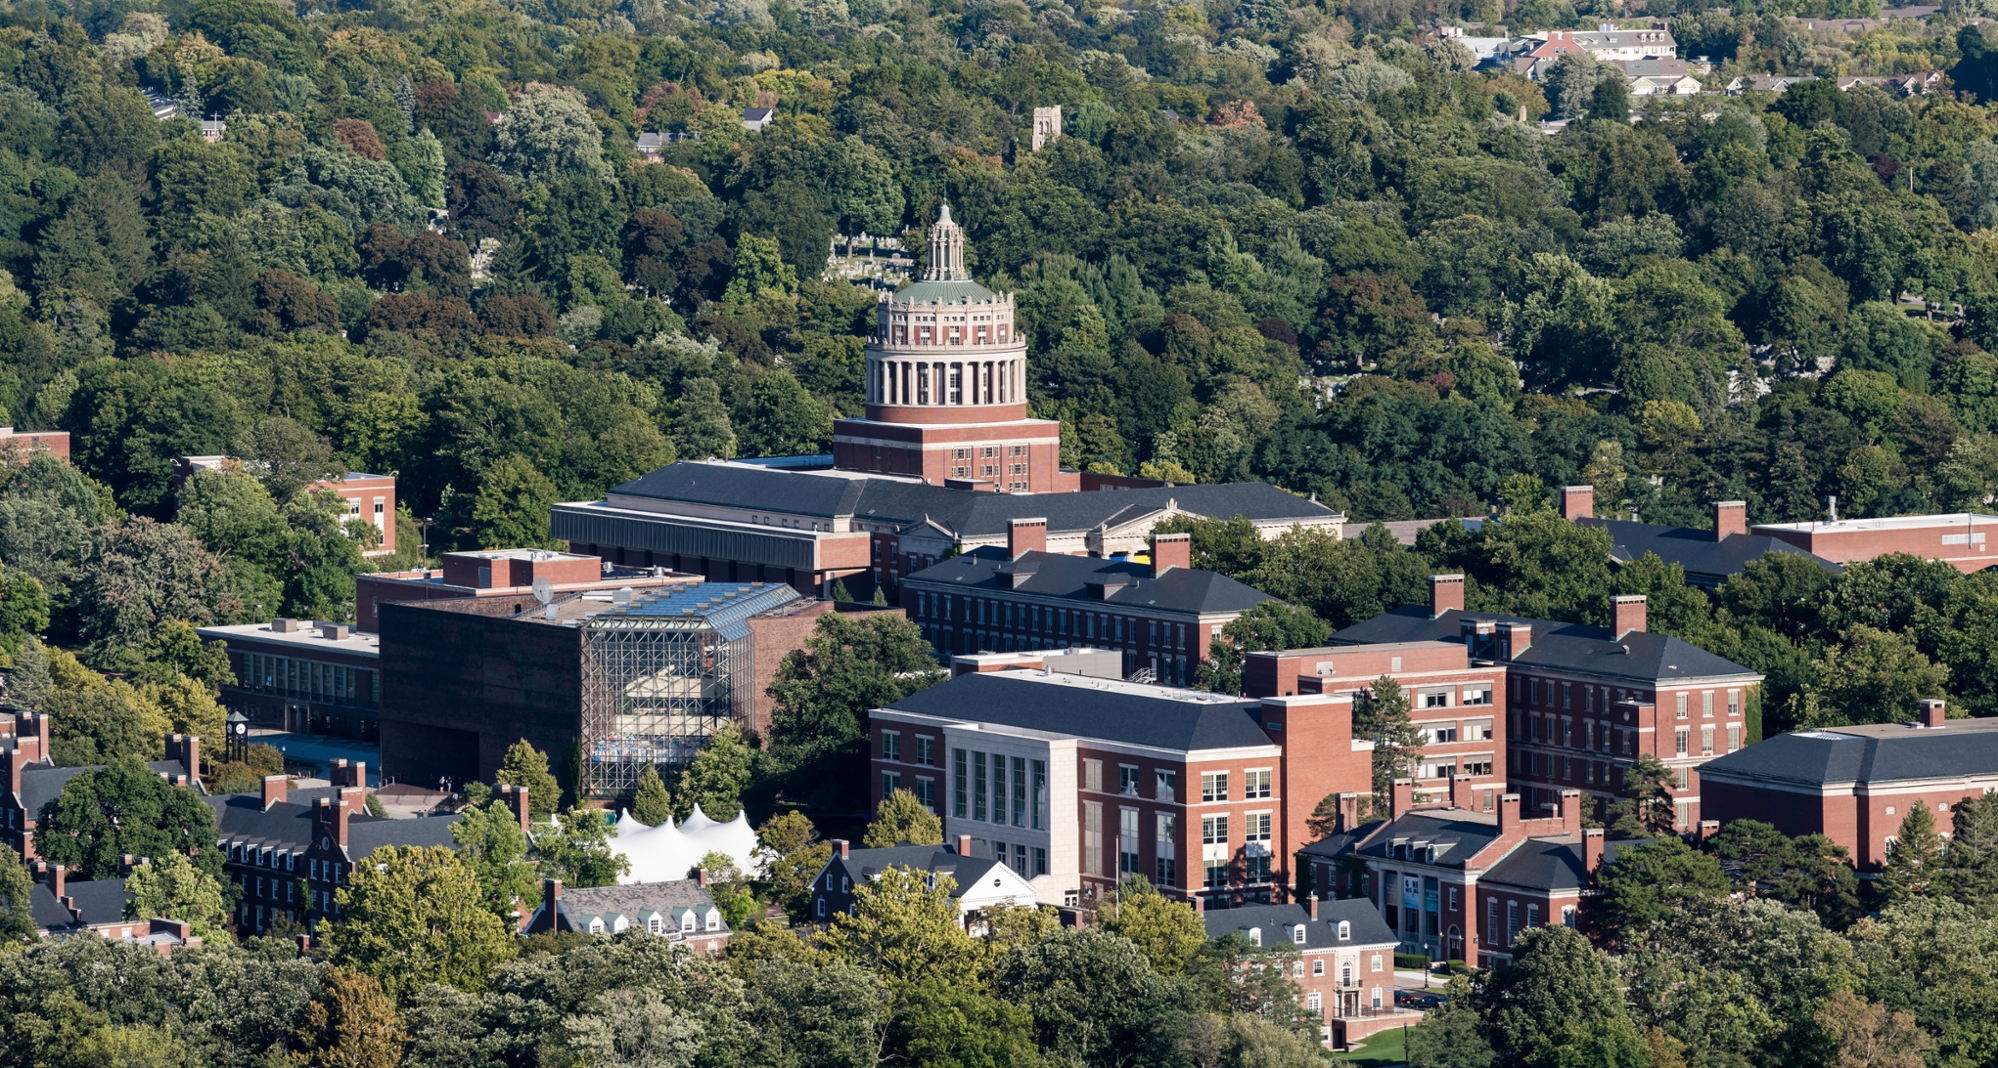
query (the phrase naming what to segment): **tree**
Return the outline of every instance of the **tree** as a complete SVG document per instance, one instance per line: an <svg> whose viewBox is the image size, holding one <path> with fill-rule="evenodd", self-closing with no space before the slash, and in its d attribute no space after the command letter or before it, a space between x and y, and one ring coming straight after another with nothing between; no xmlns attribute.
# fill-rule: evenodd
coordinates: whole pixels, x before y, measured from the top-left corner
<svg viewBox="0 0 1998 1068"><path fill-rule="evenodd" d="M74 601L78 609L77 632L97 659L116 659L143 646L162 622L174 618L202 626L230 613L223 599L221 562L181 527L134 516L101 527L93 533L89 553L80 566Z"/></svg>
<svg viewBox="0 0 1998 1068"><path fill-rule="evenodd" d="M220 641L203 641L194 626L182 620L166 620L156 631L144 650L146 665L139 674L144 681L171 682L176 676L197 680L212 692L218 692L222 686L235 684L237 680L229 664L226 642Z"/></svg>
<svg viewBox="0 0 1998 1068"><path fill-rule="evenodd" d="M630 809L632 818L648 826L660 826L673 818L673 800L660 777L656 767L648 764L641 772L639 782Z"/></svg>
<svg viewBox="0 0 1998 1068"><path fill-rule="evenodd" d="M427 983L441 983L474 993L483 989L493 968L516 953L516 941L510 929L489 909L476 872L452 850L444 847L381 847L353 867L347 884L335 892L339 919L320 928L330 961L339 967L351 968L373 977L390 997L401 1001L416 995Z"/></svg>
<svg viewBox="0 0 1998 1068"><path fill-rule="evenodd" d="M14 668L8 675L5 691L7 700L16 707L31 711L39 711L55 689L45 648L38 639L31 637L24 641L15 658Z"/></svg>
<svg viewBox="0 0 1998 1068"><path fill-rule="evenodd" d="M541 864L541 874L575 887L613 886L619 877L629 873L630 860L610 847L612 826L600 810L578 807L559 814L556 826L538 832L535 841Z"/></svg>
<svg viewBox="0 0 1998 1068"><path fill-rule="evenodd" d="M550 511L560 496L555 484L525 457L515 454L500 459L484 471L470 513L474 539L481 548L539 548L553 545L548 536Z"/></svg>
<svg viewBox="0 0 1998 1068"><path fill-rule="evenodd" d="M1445 990L1445 1004L1429 1012L1421 1026L1408 1030L1407 1041L1408 1064L1427 1068L1491 1068L1496 1058L1490 1044L1481 1032L1478 1012L1473 1006L1471 984L1465 976L1453 976Z"/></svg>
<svg viewBox="0 0 1998 1068"><path fill-rule="evenodd" d="M749 784L753 755L743 738L740 729L733 724L725 724L714 731L680 775L675 800L686 816L697 806L711 818L721 821L733 820L742 810L741 794Z"/></svg>
<svg viewBox="0 0 1998 1068"><path fill-rule="evenodd" d="M1816 1015L1815 1021L1835 1050L1827 1063L1832 1068L1920 1068L1927 1063L1923 1055L1933 1045L1911 1012L1889 1012L1883 1003L1866 1001L1849 991L1839 989Z"/></svg>
<svg viewBox="0 0 1998 1068"><path fill-rule="evenodd" d="M295 420L281 416L268 416L257 420L235 438L232 446L247 470L263 484L273 500L281 504L288 502L309 484L338 477L343 467L334 461L330 444L323 438Z"/></svg>
<svg viewBox="0 0 1998 1068"><path fill-rule="evenodd" d="M0 845L0 943L15 944L33 941L37 936L38 926L34 918L32 898L33 883L19 853L8 846Z"/></svg>
<svg viewBox="0 0 1998 1068"><path fill-rule="evenodd" d="M862 844L868 848L890 847L901 844L922 845L937 845L943 843L942 822L910 791L898 789L877 806L875 817L867 826Z"/></svg>
<svg viewBox="0 0 1998 1068"><path fill-rule="evenodd" d="M758 830L761 852L766 856L765 875L770 885L770 896L788 915L802 919L809 910L811 883L831 859L831 844L820 841L811 821L801 812L791 811L772 818Z"/></svg>
<svg viewBox="0 0 1998 1068"><path fill-rule="evenodd" d="M75 879L114 879L119 877L123 856L144 856L159 861L174 852L188 856L208 877L219 882L222 872L212 809L191 789L168 783L137 759L122 759L102 768L86 770L69 779L60 793L41 808L36 833L36 849L48 863L66 865Z"/></svg>
<svg viewBox="0 0 1998 1068"><path fill-rule="evenodd" d="M751 391L751 432L743 443L752 454L767 456L777 456L823 452L831 440L831 414L820 400L811 395L789 371L781 370L758 379Z"/></svg>
<svg viewBox="0 0 1998 1068"><path fill-rule="evenodd" d="M1489 975L1484 992L1486 1035L1501 1056L1515 1063L1562 1063L1550 1056L1557 1039L1553 1029L1563 1024L1584 1026L1619 1019L1628 1022L1614 962L1570 927L1553 925L1525 929L1512 943L1512 964Z"/></svg>
<svg viewBox="0 0 1998 1068"><path fill-rule="evenodd" d="M1277 651L1322 645L1330 634L1331 627L1309 608L1269 600L1257 604L1224 626L1211 643L1209 662L1203 663L1200 669L1205 685L1214 692L1236 694L1241 692L1241 653L1256 651Z"/></svg>
<svg viewBox="0 0 1998 1068"><path fill-rule="evenodd" d="M1676 811L1669 787L1673 774L1670 768L1652 754L1644 753L1623 770L1622 797L1608 807L1610 821L1607 836L1613 839L1629 839L1664 836L1671 833L1676 823Z"/></svg>
<svg viewBox="0 0 1998 1068"><path fill-rule="evenodd" d="M1685 900L1725 896L1730 887L1717 859L1693 850L1678 836L1668 834L1642 845L1627 845L1618 849L1614 860L1597 874L1598 895L1588 899L1583 918L1591 931L1600 941L1619 946L1648 926L1668 920Z"/></svg>
<svg viewBox="0 0 1998 1068"><path fill-rule="evenodd" d="M963 930L955 897L956 881L948 875L934 876L917 870L891 866L872 880L855 886L853 914L837 916L820 938L821 950L832 960L866 968L894 990L919 982L975 986L983 957L979 943Z"/></svg>
<svg viewBox="0 0 1998 1068"><path fill-rule="evenodd" d="M85 766L128 758L148 760L159 759L169 724L164 711L144 698L136 689L120 679L115 685L88 691L58 691L43 701L43 710L50 716L53 733L49 750L53 762L65 766Z"/></svg>
<svg viewBox="0 0 1998 1068"><path fill-rule="evenodd" d="M1355 711L1354 736L1373 740L1372 767L1373 805L1379 812L1392 808L1394 780L1404 778L1413 779L1423 752L1422 737L1411 718L1409 700L1399 682L1385 674L1373 683L1361 708Z"/></svg>
<svg viewBox="0 0 1998 1068"><path fill-rule="evenodd" d="M768 692L777 701L768 737L777 757L790 762L799 781L820 783L818 791L844 800L860 776L852 767L865 757L867 710L892 704L943 679L927 642L914 624L898 615L881 614L858 618L828 612L820 617L804 648L787 653Z"/></svg>
<svg viewBox="0 0 1998 1068"><path fill-rule="evenodd" d="M451 827L452 838L465 863L472 868L481 886L485 907L504 922L514 926L517 916L531 913L541 902L540 881L534 864L528 859L529 842L514 811L501 799L481 805L471 805L461 810L459 820Z"/></svg>
<svg viewBox="0 0 1998 1068"><path fill-rule="evenodd" d="M125 916L129 919L171 918L188 922L194 935L207 940L226 939L228 934L229 909L221 884L210 874L196 867L182 853L170 852L135 868L125 883L126 892L131 895L125 906Z"/></svg>
<svg viewBox="0 0 1998 1068"><path fill-rule="evenodd" d="M579 1056L579 1062L610 1068L678 1068L693 1065L702 1049L703 1026L682 1009L667 1003L660 991L651 987L616 989L602 994L591 1012L566 1018L563 1023L569 1049Z"/></svg>
<svg viewBox="0 0 1998 1068"><path fill-rule="evenodd" d="M328 970L323 988L308 1006L291 1040L298 1051L290 1062L303 1068L394 1068L401 1063L407 1037L394 1005L376 980L364 972L338 967Z"/></svg>
<svg viewBox="0 0 1998 1068"><path fill-rule="evenodd" d="M1143 876L1132 876L1121 883L1101 922L1103 931L1129 939L1156 974L1169 976L1182 974L1207 940L1206 931L1198 915L1188 905L1163 897Z"/></svg>
<svg viewBox="0 0 1998 1068"><path fill-rule="evenodd" d="M1910 804L1889 851L1878 882L1879 891L1890 904L1897 904L1911 897L1947 893L1947 874L1943 866L1943 842L1937 830L1933 811L1918 798Z"/></svg>
<svg viewBox="0 0 1998 1068"><path fill-rule="evenodd" d="M510 746L495 777L499 783L527 788L531 815L536 821L552 815L560 808L561 789L549 769L548 756L536 749L523 738Z"/></svg>
<svg viewBox="0 0 1998 1068"><path fill-rule="evenodd" d="M1987 919L1998 917L1998 791L1987 789L1984 794L1956 801L1952 809L1953 831L1944 861L1950 891L1955 898Z"/></svg>
<svg viewBox="0 0 1998 1068"><path fill-rule="evenodd" d="M1816 727L1885 722L1913 722L1919 699L1942 696L1949 669L1931 662L1908 634L1858 624L1847 629L1839 643L1826 648L1823 655L1811 664L1809 681L1804 686L1802 706L1814 711L1799 718L1799 727Z"/></svg>
<svg viewBox="0 0 1998 1068"><path fill-rule="evenodd" d="M718 383L709 378L694 378L687 381L678 403L678 414L674 422L673 439L679 454L684 459L695 460L712 458L731 459L737 454L737 439L729 419L728 410L722 400Z"/></svg>
<svg viewBox="0 0 1998 1068"><path fill-rule="evenodd" d="M591 119L583 93L573 88L529 82L513 101L511 108L495 127L495 143L491 157L493 165L523 186L554 182L567 176L580 176L599 181L613 181L612 167L602 154L601 134Z"/></svg>
<svg viewBox="0 0 1998 1068"><path fill-rule="evenodd" d="M995 966L994 982L1000 996L1030 1011L1035 1042L1043 1050L1061 1050L1078 1064L1094 1067L1179 1063L1178 1043L1189 1016L1185 987L1155 973L1132 942L1109 932L1086 929L1065 929L1032 947L1011 949Z"/></svg>

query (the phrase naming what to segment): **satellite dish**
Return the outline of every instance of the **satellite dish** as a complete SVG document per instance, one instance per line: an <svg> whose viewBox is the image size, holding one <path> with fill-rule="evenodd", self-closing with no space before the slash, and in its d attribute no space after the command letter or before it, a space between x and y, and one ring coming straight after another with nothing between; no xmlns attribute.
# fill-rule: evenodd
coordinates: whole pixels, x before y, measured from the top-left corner
<svg viewBox="0 0 1998 1068"><path fill-rule="evenodd" d="M554 592L552 582L545 576L536 578L531 585L532 593L541 604L548 604L551 600Z"/></svg>
<svg viewBox="0 0 1998 1068"><path fill-rule="evenodd" d="M612 593L611 599L614 605L621 607L629 606L634 594L633 589L627 586L618 589Z"/></svg>

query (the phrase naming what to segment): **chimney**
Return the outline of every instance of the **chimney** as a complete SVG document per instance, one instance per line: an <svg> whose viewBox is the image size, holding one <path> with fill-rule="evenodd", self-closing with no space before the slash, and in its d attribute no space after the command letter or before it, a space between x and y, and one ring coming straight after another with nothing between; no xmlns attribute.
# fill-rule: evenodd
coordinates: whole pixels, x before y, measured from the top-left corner
<svg viewBox="0 0 1998 1068"><path fill-rule="evenodd" d="M282 774L263 776L262 781L262 808L267 811L276 803L286 800L288 792L288 777Z"/></svg>
<svg viewBox="0 0 1998 1068"><path fill-rule="evenodd" d="M523 834L531 834L532 821L528 786L501 787L503 791L507 791L509 806L516 816Z"/></svg>
<svg viewBox="0 0 1998 1068"><path fill-rule="evenodd" d="M1721 541L1732 535L1747 533L1746 514L1746 505L1742 500L1715 502L1714 507L1714 536L1716 541Z"/></svg>
<svg viewBox="0 0 1998 1068"><path fill-rule="evenodd" d="M1518 829L1521 803L1520 795L1516 793L1508 793L1501 795L1497 812L1497 829L1501 836Z"/></svg>
<svg viewBox="0 0 1998 1068"><path fill-rule="evenodd" d="M1920 712L1919 724L1925 728L1940 728L1944 726L1946 717L1945 701L1938 699L1924 699L1919 702Z"/></svg>
<svg viewBox="0 0 1998 1068"><path fill-rule="evenodd" d="M1472 784L1473 777L1466 774L1455 774L1450 777L1450 804L1453 809L1470 809L1474 807Z"/></svg>
<svg viewBox="0 0 1998 1068"><path fill-rule="evenodd" d="M966 834L959 834L956 840L956 854L961 857L969 857L971 853L971 836Z"/></svg>
<svg viewBox="0 0 1998 1068"><path fill-rule="evenodd" d="M296 935L295 940L300 957L304 957L308 955L310 951L312 942L311 935L309 933Z"/></svg>
<svg viewBox="0 0 1998 1068"><path fill-rule="evenodd" d="M1558 810L1562 825L1563 833L1576 834L1581 831L1581 792L1576 789L1565 789L1560 792Z"/></svg>
<svg viewBox="0 0 1998 1068"><path fill-rule="evenodd" d="M710 874L707 868L701 867L696 870L696 880L699 886L704 887L710 886Z"/></svg>
<svg viewBox="0 0 1998 1068"><path fill-rule="evenodd" d="M1157 577L1174 567L1191 569L1191 534L1176 534L1154 534L1151 539L1151 549L1153 576Z"/></svg>
<svg viewBox="0 0 1998 1068"><path fill-rule="evenodd" d="M1337 807L1338 821L1334 833L1339 833L1354 830L1359 826L1359 793L1342 793L1338 795Z"/></svg>
<svg viewBox="0 0 1998 1068"><path fill-rule="evenodd" d="M1605 832L1604 828L1587 828L1582 831L1582 849L1586 879L1592 879L1595 872L1601 866L1604 854Z"/></svg>
<svg viewBox="0 0 1998 1068"><path fill-rule="evenodd" d="M845 859L849 858L850 854L850 844L849 840L843 839L836 839L832 842L834 850L838 857Z"/></svg>
<svg viewBox="0 0 1998 1068"><path fill-rule="evenodd" d="M1530 647L1532 642L1531 625L1524 623L1501 624L1501 658L1509 661L1516 659Z"/></svg>
<svg viewBox="0 0 1998 1068"><path fill-rule="evenodd" d="M1315 892L1306 896L1303 903L1309 918L1314 921L1319 918L1319 910L1318 906L1319 898Z"/></svg>
<svg viewBox="0 0 1998 1068"><path fill-rule="evenodd" d="M563 915L561 904L563 885L561 880L547 877L543 882L543 912L548 918L546 931L558 931L562 929Z"/></svg>
<svg viewBox="0 0 1998 1068"><path fill-rule="evenodd" d="M120 876L129 878L136 864L134 856L128 853L121 855L120 862Z"/></svg>
<svg viewBox="0 0 1998 1068"><path fill-rule="evenodd" d="M1205 913L1205 902L1204 898L1196 894L1191 897L1190 904L1197 916Z"/></svg>
<svg viewBox="0 0 1998 1068"><path fill-rule="evenodd" d="M1696 844L1703 844L1718 834L1720 830L1720 822L1716 820L1702 820L1697 824L1696 839Z"/></svg>
<svg viewBox="0 0 1998 1068"><path fill-rule="evenodd" d="M1395 778L1392 785L1390 818L1398 818L1408 812L1413 806L1414 783L1410 780L1405 778Z"/></svg>
<svg viewBox="0 0 1998 1068"><path fill-rule="evenodd" d="M1008 554L1010 559L1017 560L1030 551L1047 551L1047 520L1043 518L1021 518L1010 520L1008 524Z"/></svg>
<svg viewBox="0 0 1998 1068"><path fill-rule="evenodd" d="M350 785L349 772L350 761L346 758L334 758L329 763L328 778L331 786L338 787Z"/></svg>
<svg viewBox="0 0 1998 1068"><path fill-rule="evenodd" d="M187 774L190 778L198 776L200 772L199 749L199 737L192 735L168 734L164 751L166 759L179 761L186 769Z"/></svg>
<svg viewBox="0 0 1998 1068"><path fill-rule="evenodd" d="M315 804L315 822L326 835L332 838L335 846L344 848L349 843L348 828L350 809L346 796L347 791L343 789L338 800L321 797Z"/></svg>
<svg viewBox="0 0 1998 1068"><path fill-rule="evenodd" d="M1646 632L1647 600L1645 595L1614 595L1611 599L1613 621L1611 629L1615 638L1619 640L1632 632L1641 633Z"/></svg>
<svg viewBox="0 0 1998 1068"><path fill-rule="evenodd" d="M1592 517L1594 510L1593 485L1565 486L1562 492L1560 513L1563 518L1572 522L1580 519Z"/></svg>
<svg viewBox="0 0 1998 1068"><path fill-rule="evenodd" d="M1432 575L1429 581L1430 595L1430 618L1435 619L1452 610L1461 612L1464 608L1464 576L1460 574Z"/></svg>
<svg viewBox="0 0 1998 1068"><path fill-rule="evenodd" d="M66 897L66 884L67 866L58 864L46 867L48 882L53 896L60 900Z"/></svg>

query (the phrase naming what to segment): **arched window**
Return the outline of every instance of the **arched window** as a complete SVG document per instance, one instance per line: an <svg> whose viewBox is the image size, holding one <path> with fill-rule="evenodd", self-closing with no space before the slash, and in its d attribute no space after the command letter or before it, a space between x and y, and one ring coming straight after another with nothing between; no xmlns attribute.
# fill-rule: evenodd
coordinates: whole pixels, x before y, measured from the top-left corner
<svg viewBox="0 0 1998 1068"><path fill-rule="evenodd" d="M1350 922L1342 920L1337 924L1337 935L1339 940L1344 941L1350 940L1351 936L1351 929Z"/></svg>
<svg viewBox="0 0 1998 1068"><path fill-rule="evenodd" d="M1263 945L1261 928L1249 928L1248 935L1253 944L1259 947Z"/></svg>

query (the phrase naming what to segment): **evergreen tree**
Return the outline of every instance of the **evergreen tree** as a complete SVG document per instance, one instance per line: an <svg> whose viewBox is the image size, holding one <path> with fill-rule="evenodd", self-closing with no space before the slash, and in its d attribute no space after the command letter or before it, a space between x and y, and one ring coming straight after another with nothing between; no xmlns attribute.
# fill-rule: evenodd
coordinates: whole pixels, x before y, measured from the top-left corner
<svg viewBox="0 0 1998 1068"><path fill-rule="evenodd" d="M1410 701L1398 681L1384 674L1373 683L1361 708L1355 712L1355 738L1371 738L1374 743L1372 758L1373 803L1376 810L1385 811L1391 807L1394 779L1414 777L1424 749L1422 738L1410 715Z"/></svg>
<svg viewBox="0 0 1998 1068"><path fill-rule="evenodd" d="M717 382L708 378L695 378L687 381L678 404L678 415L674 423L673 439L678 455L684 459L695 460L712 458L731 459L736 455L737 440Z"/></svg>
<svg viewBox="0 0 1998 1068"><path fill-rule="evenodd" d="M0 943L15 944L34 940L37 932L32 903L32 881L19 853L4 845L0 845Z"/></svg>
<svg viewBox="0 0 1998 1068"><path fill-rule="evenodd" d="M1610 825L1606 835L1612 839L1632 839L1654 837L1670 834L1676 824L1676 810L1668 787L1672 780L1672 770L1651 753L1640 754L1636 761L1623 769L1622 798L1608 806Z"/></svg>
<svg viewBox="0 0 1998 1068"><path fill-rule="evenodd" d="M659 826L671 819L673 814L673 801L660 776L656 767L648 764L642 771L629 812L635 820L648 826Z"/></svg>
<svg viewBox="0 0 1998 1068"><path fill-rule="evenodd" d="M1933 811L1922 801L1916 800L1909 806L1891 846L1877 886L1883 898L1890 904L1898 904L1912 897L1940 894L1947 890L1948 879L1942 863L1942 840L1937 830Z"/></svg>
<svg viewBox="0 0 1998 1068"><path fill-rule="evenodd" d="M547 755L535 749L523 738L509 747L496 777L500 784L527 787L531 815L538 821L559 811L563 791L550 771Z"/></svg>
<svg viewBox="0 0 1998 1068"><path fill-rule="evenodd" d="M868 824L862 842L868 848L892 847L899 844L936 845L943 843L942 822L910 791L898 789L880 802L873 821Z"/></svg>
<svg viewBox="0 0 1998 1068"><path fill-rule="evenodd" d="M39 640L31 637L25 641L16 656L13 669L8 673L5 692L8 701L17 707L31 711L39 711L55 687L51 676L50 665L43 646Z"/></svg>
<svg viewBox="0 0 1998 1068"><path fill-rule="evenodd" d="M1952 895L1986 919L1998 918L1998 791L1988 790L1980 796L1962 799L1955 803L1952 812L1953 833L1944 860Z"/></svg>
<svg viewBox="0 0 1998 1068"><path fill-rule="evenodd" d="M734 819L742 810L741 794L749 784L754 755L747 745L739 728L732 724L725 724L714 732L682 772L677 785L675 801L682 817L690 815L697 804L711 819L725 822Z"/></svg>

